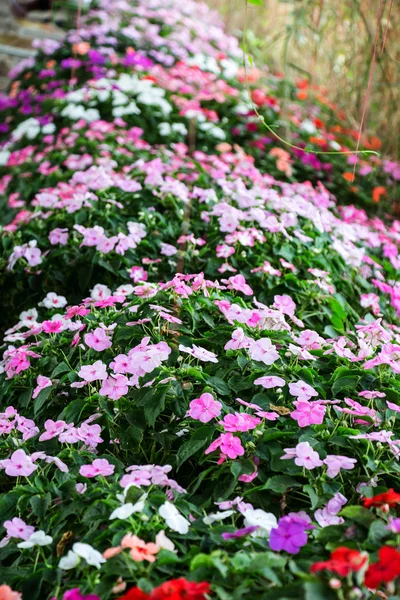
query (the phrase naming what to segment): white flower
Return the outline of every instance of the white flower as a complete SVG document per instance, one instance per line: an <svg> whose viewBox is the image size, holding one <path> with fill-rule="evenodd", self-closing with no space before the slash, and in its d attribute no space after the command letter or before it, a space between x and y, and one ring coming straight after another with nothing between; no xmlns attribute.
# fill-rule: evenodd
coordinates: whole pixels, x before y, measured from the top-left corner
<svg viewBox="0 0 400 600"><path fill-rule="evenodd" d="M251 536L256 537L268 537L272 529L277 527L277 521L276 517L272 513L268 513L260 509L249 509L244 512L244 523L245 527L254 526L258 526L259 529L251 533Z"/></svg>
<svg viewBox="0 0 400 600"><path fill-rule="evenodd" d="M13 132L12 136L14 140L20 140L25 134L28 139L33 139L39 134L41 129L40 124L38 120L34 118L29 118L18 125Z"/></svg>
<svg viewBox="0 0 400 600"><path fill-rule="evenodd" d="M155 542L158 547L173 552L177 552L173 543L166 535L163 529L162 531L158 532L155 538Z"/></svg>
<svg viewBox="0 0 400 600"><path fill-rule="evenodd" d="M42 133L46 134L46 135L54 133L56 129L56 127L54 123L48 123L42 127Z"/></svg>
<svg viewBox="0 0 400 600"><path fill-rule="evenodd" d="M59 296L55 293L50 291L39 305L43 305L47 308L58 308L66 306L67 302L66 298L63 296Z"/></svg>
<svg viewBox="0 0 400 600"><path fill-rule="evenodd" d="M300 130L306 133L311 135L315 134L317 130L314 124L309 120L305 120L301 123L300 128Z"/></svg>
<svg viewBox="0 0 400 600"><path fill-rule="evenodd" d="M189 529L190 523L187 519L183 517L175 506L167 500L164 504L159 507L159 515L164 518L166 523L169 528L182 534L186 534Z"/></svg>
<svg viewBox="0 0 400 600"><path fill-rule="evenodd" d="M18 547L24 549L28 549L33 547L37 545L40 546L45 546L51 544L54 539L50 536L45 534L44 530L39 530L34 532L27 541L22 542L18 544Z"/></svg>
<svg viewBox="0 0 400 600"><path fill-rule="evenodd" d="M59 562L59 568L65 570L69 570L74 568L79 564L80 560L79 556L76 554L71 550L70 550L67 555L61 558Z"/></svg>
<svg viewBox="0 0 400 600"><path fill-rule="evenodd" d="M114 510L110 516L110 520L115 519L126 519L130 517L133 513L142 512L145 505L145 501L147 497L147 494L144 494L135 504L129 503L124 504L120 507Z"/></svg>
<svg viewBox="0 0 400 600"><path fill-rule="evenodd" d="M77 542L73 545L72 550L77 556L84 559L89 565L94 566L99 569L101 568L101 564L105 563L106 559L102 555L101 553L94 549L91 545L84 543Z"/></svg>
<svg viewBox="0 0 400 600"><path fill-rule="evenodd" d="M225 519L232 515L236 511L230 510L226 510L226 511L214 513L210 514L203 518L203 522L207 525L211 525L212 523L220 521Z"/></svg>
<svg viewBox="0 0 400 600"><path fill-rule="evenodd" d="M0 166L3 166L7 164L9 157L11 153L10 152L6 150L2 150L1 152L0 150Z"/></svg>

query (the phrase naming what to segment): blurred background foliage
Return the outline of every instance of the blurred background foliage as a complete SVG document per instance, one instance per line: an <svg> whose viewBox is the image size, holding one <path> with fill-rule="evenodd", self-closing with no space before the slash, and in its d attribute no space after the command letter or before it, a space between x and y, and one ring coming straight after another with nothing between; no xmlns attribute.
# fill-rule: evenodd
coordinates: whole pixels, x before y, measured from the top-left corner
<svg viewBox="0 0 400 600"><path fill-rule="evenodd" d="M355 129L359 128L366 95L376 29L380 12L377 54L366 118L364 125L363 148L367 142L386 155L400 156L400 0L252 0L260 5L248 3L246 36L257 66L267 64L271 72L281 72L295 80L307 80L310 86L319 86L326 89L329 99L344 111L349 125ZM241 37L245 22L246 0L208 0L209 4L220 12L228 30ZM382 47L386 32L386 40L383 52ZM309 103L313 100L310 92Z"/></svg>

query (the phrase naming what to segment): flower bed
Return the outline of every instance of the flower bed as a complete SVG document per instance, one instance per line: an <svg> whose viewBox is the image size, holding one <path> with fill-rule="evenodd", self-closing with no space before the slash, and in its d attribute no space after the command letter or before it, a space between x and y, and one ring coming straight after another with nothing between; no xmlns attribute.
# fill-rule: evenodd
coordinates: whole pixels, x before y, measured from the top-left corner
<svg viewBox="0 0 400 600"><path fill-rule="evenodd" d="M62 44L45 41L36 59L17 68L9 97L1 99L4 114L1 186L7 213L2 238L2 273L4 341L0 394L2 399L0 427L1 598L88 600L181 599L373 598L377 590L393 596L400 570L398 502L400 382L400 288L398 284L400 222L385 221L347 203L371 200L377 186L394 193L398 167L393 161L361 163L355 192L345 177L347 158L334 154L324 168L315 165L316 156L284 149L264 135L246 95L237 41L223 32L216 17L200 4L139 3L133 7L121 1L92 10ZM339 143L316 105L309 109L300 102L290 108L293 131L307 145L314 126L328 148ZM272 125L280 118L280 78L267 75L267 92L253 84L253 99ZM262 73L249 73L261 85ZM338 204L330 191L338 190Z"/></svg>

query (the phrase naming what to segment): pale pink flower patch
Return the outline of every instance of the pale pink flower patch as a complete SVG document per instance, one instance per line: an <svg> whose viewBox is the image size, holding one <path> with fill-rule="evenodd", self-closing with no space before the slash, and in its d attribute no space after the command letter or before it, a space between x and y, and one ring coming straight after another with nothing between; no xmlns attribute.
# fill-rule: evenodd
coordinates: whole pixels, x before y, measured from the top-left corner
<svg viewBox="0 0 400 600"><path fill-rule="evenodd" d="M87 333L84 337L85 343L91 348L97 351L102 351L111 347L112 343L110 338L102 328L96 328L93 332Z"/></svg>
<svg viewBox="0 0 400 600"><path fill-rule="evenodd" d="M293 403L297 409L291 412L291 417L297 421L300 427L306 427L311 425L320 424L323 422L326 409L326 407L318 402L310 402L306 400L298 400L293 402Z"/></svg>
<svg viewBox="0 0 400 600"><path fill-rule="evenodd" d="M313 387L301 380L297 381L297 382L289 384L289 391L291 395L296 397L300 400L305 400L305 401L309 400L312 396L318 396L317 391Z"/></svg>
<svg viewBox="0 0 400 600"><path fill-rule="evenodd" d="M29 477L38 467L34 463L32 457L26 454L24 450L18 449L12 454L11 458L2 460L0 462L0 468L4 469L7 475L17 477L22 476Z"/></svg>
<svg viewBox="0 0 400 600"><path fill-rule="evenodd" d="M104 380L102 386L99 391L102 396L106 396L113 400L117 400L121 397L127 394L128 390L128 385L129 381L127 377L121 374L116 374L118 375L110 376Z"/></svg>
<svg viewBox="0 0 400 600"><path fill-rule="evenodd" d="M32 396L34 400L42 390L48 387L52 386L52 380L47 377L40 375L37 378L37 385L33 391Z"/></svg>
<svg viewBox="0 0 400 600"><path fill-rule="evenodd" d="M263 338L252 342L249 351L250 356L253 360L262 362L267 365L271 365L279 359L279 354L276 349L276 347L269 338Z"/></svg>
<svg viewBox="0 0 400 600"><path fill-rule="evenodd" d="M295 464L309 470L322 466L323 462L320 458L318 453L313 449L309 442L301 442L294 448L285 448L285 454L280 458L284 460L294 459Z"/></svg>
<svg viewBox="0 0 400 600"><path fill-rule="evenodd" d="M115 466L109 463L108 459L95 459L92 464L88 465L84 465L80 467L79 473L83 476L89 478L93 478L99 476L104 476L104 477L114 474Z"/></svg>
<svg viewBox="0 0 400 600"><path fill-rule="evenodd" d="M85 380L85 382L91 382L99 380L103 380L107 378L107 369L105 365L100 359L91 365L83 365L78 373L79 377Z"/></svg>
<svg viewBox="0 0 400 600"><path fill-rule="evenodd" d="M348 470L352 470L357 462L357 460L353 458L348 457L339 455L328 455L323 461L327 466L327 473L328 477L332 478L336 477L339 473L341 469Z"/></svg>
<svg viewBox="0 0 400 600"><path fill-rule="evenodd" d="M279 388L283 387L286 383L284 379L280 377L276 376L262 376L264 377L257 378L254 382L255 385L260 385L265 388L268 389L279 387Z"/></svg>
<svg viewBox="0 0 400 600"><path fill-rule="evenodd" d="M178 349L182 352L189 354L194 357L202 361L207 362L211 362L216 363L218 362L217 355L197 345L193 344L192 348L180 344Z"/></svg>

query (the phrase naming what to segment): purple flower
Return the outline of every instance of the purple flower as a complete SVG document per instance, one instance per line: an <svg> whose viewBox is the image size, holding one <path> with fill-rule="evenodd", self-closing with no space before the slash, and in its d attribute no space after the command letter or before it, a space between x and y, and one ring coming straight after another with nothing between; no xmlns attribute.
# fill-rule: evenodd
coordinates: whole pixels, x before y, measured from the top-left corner
<svg viewBox="0 0 400 600"><path fill-rule="evenodd" d="M242 537L247 535L255 531L260 527L256 525L255 526L251 526L242 528L237 530L237 531L232 533L226 532L222 533L222 538L225 540L234 539Z"/></svg>
<svg viewBox="0 0 400 600"><path fill-rule="evenodd" d="M278 527L271 530L269 543L272 550L277 551L285 551L291 554L297 554L300 550L300 548L306 545L308 540L308 536L305 530L309 525L305 520L287 516L280 519L278 523Z"/></svg>

